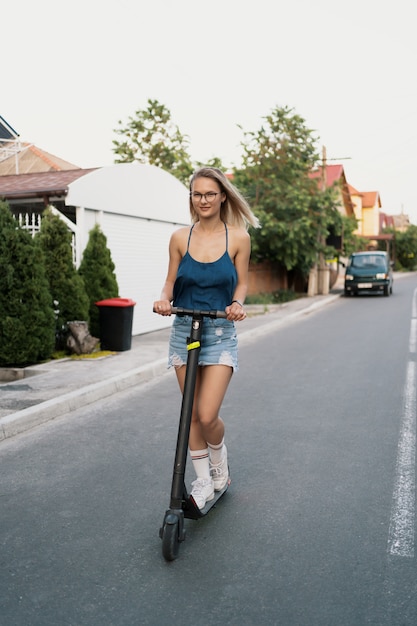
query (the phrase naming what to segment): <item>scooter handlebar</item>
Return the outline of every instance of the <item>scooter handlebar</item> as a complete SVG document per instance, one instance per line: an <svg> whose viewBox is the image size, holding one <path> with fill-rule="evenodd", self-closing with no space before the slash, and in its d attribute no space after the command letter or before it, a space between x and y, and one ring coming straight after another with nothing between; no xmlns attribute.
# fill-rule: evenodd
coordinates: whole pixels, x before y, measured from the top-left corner
<svg viewBox="0 0 417 626"><path fill-rule="evenodd" d="M181 316L197 316L215 318L226 318L227 316L226 312L221 310L208 310L188 309L180 307L171 307L171 313Z"/></svg>
<svg viewBox="0 0 417 626"><path fill-rule="evenodd" d="M177 307L171 306L171 314L182 316L189 316L193 317L195 316L199 317L220 318L227 318L227 315L225 311L217 310L209 310L189 309L181 307ZM153 312L157 312L154 307Z"/></svg>

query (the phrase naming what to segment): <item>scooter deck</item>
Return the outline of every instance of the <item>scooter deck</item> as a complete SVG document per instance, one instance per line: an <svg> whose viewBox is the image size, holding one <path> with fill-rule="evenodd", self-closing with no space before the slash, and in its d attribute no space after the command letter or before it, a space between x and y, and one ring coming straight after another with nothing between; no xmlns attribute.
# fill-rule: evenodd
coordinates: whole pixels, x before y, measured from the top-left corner
<svg viewBox="0 0 417 626"><path fill-rule="evenodd" d="M191 495L184 496L182 503L182 508L184 512L184 517L188 519L192 519L197 520L203 517L215 506L218 501L224 494L227 490L231 482L230 476L225 486L221 491L214 491L214 498L206 503L205 507L203 509L199 509Z"/></svg>

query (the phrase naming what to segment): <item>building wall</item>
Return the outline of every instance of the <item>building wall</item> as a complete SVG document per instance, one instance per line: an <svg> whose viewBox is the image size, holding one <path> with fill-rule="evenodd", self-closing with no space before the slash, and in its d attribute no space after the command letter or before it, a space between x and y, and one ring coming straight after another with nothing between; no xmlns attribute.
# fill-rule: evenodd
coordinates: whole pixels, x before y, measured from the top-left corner
<svg viewBox="0 0 417 626"><path fill-rule="evenodd" d="M171 318L159 316L152 312L152 304L159 297L165 279L168 266L168 249L170 237L173 231L177 229L178 225L153 221L130 216L124 216L108 213L100 213L86 209L84 217L86 230L90 231L98 220L100 227L107 239L107 245L111 252L112 259L115 265L115 272L118 283L120 297L132 299L136 303L134 310L132 335L141 334L170 326L172 322Z"/></svg>
<svg viewBox="0 0 417 626"><path fill-rule="evenodd" d="M373 208L362 208L362 230L361 234L365 236L379 235L379 212L377 208L371 207Z"/></svg>
<svg viewBox="0 0 417 626"><path fill-rule="evenodd" d="M358 225L354 232L354 234L360 235L363 234L363 227L362 206L362 202L360 197L356 196L351 196L354 208L354 214Z"/></svg>
<svg viewBox="0 0 417 626"><path fill-rule="evenodd" d="M152 304L159 297L167 272L169 256L168 252L170 235L181 226L190 224L189 203L189 193L187 187L170 174L155 166L130 163L111 166L96 170L70 184L66 201L68 205L76 206L76 218L78 230L77 265L81 260L83 251L87 244L90 230L98 223L105 236L115 267L120 296L135 301L132 333L136 335L168 327L172 322L171 318L157 315L152 312Z"/></svg>
<svg viewBox="0 0 417 626"><path fill-rule="evenodd" d="M266 293L272 293L280 289L285 289L288 287L287 274L285 270L269 263L256 264L250 264L248 280L248 295L254 295Z"/></svg>

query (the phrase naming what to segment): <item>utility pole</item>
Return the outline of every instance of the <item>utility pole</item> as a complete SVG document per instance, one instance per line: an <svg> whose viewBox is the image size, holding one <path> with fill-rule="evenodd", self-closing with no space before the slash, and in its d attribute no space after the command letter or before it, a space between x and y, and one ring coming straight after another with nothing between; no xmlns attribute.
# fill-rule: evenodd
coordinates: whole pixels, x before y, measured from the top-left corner
<svg viewBox="0 0 417 626"><path fill-rule="evenodd" d="M321 251L318 255L318 260L312 267L309 274L308 289L308 296L313 296L319 294L324 295L328 295L330 282L330 271L325 261L324 255ZM327 186L327 155L326 148L324 145L322 148L321 185L321 190L324 192ZM319 228L318 235L318 241L319 245L324 245L325 240Z"/></svg>
<svg viewBox="0 0 417 626"><path fill-rule="evenodd" d="M318 273L318 293L324 295L328 295L329 291L330 277L330 270L326 263L323 252L319 252ZM323 192L326 190L327 184L327 154L326 147L322 146L322 169L321 188ZM318 237L320 246L324 246L325 242L325 238L320 229Z"/></svg>
<svg viewBox="0 0 417 626"><path fill-rule="evenodd" d="M313 296L318 294L327 295L330 290L330 268L326 263L323 252L317 255L317 260L310 270L308 284L308 296ZM326 146L322 146L322 155L321 176L320 180L321 184L321 190L325 191L327 187L327 161L341 161L351 159L351 157L327 158ZM319 228L318 237L318 242L321 246L325 246L325 236L321 233Z"/></svg>

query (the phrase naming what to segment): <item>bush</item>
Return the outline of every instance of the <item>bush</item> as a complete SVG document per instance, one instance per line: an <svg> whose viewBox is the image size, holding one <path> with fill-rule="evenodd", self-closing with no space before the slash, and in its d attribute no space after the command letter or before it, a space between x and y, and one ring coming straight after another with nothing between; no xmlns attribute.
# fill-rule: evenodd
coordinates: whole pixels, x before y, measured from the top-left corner
<svg viewBox="0 0 417 626"><path fill-rule="evenodd" d="M406 270L415 271L417 264L417 226L412 225L404 232L395 232L395 242L396 260L400 268L402 268Z"/></svg>
<svg viewBox="0 0 417 626"><path fill-rule="evenodd" d="M65 347L68 334L67 322L75 320L89 321L89 301L82 278L76 270L73 263L71 242L72 236L64 222L48 208L42 217L41 230L35 239L42 249L45 260L46 275L49 283L49 289L54 302L56 318L56 349L61 349Z"/></svg>
<svg viewBox="0 0 417 626"><path fill-rule="evenodd" d="M53 351L55 341L53 304L45 271L43 254L29 233L21 228L11 214L7 204L0 201L0 294L0 366L22 366L50 358Z"/></svg>
<svg viewBox="0 0 417 626"><path fill-rule="evenodd" d="M89 299L90 333L96 337L100 337L99 312L95 302L105 299L116 297L119 295L118 283L114 272L115 266L112 260L110 251L107 246L107 241L98 224L89 232L89 239L83 255L79 270L79 274L83 277L86 291Z"/></svg>
<svg viewBox="0 0 417 626"><path fill-rule="evenodd" d="M246 297L245 302L247 304L260 304L264 305L271 304L280 304L291 301L298 298L304 295L297 293L292 290L284 289L280 289L271 293L263 293L251 295Z"/></svg>

